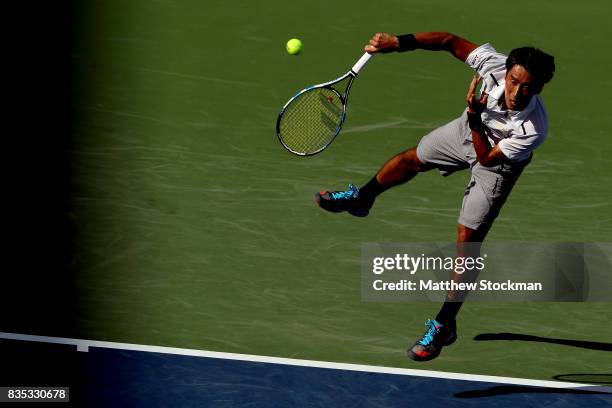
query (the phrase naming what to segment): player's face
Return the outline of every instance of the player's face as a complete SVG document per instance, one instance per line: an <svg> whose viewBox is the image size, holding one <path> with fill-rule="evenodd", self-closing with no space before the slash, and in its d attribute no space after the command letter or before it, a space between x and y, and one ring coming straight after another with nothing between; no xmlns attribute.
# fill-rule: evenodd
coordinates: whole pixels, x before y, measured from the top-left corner
<svg viewBox="0 0 612 408"><path fill-rule="evenodd" d="M505 104L508 109L519 111L525 108L529 103L532 97L541 91L541 88L537 86L535 79L522 65L515 65L506 73L505 84Z"/></svg>

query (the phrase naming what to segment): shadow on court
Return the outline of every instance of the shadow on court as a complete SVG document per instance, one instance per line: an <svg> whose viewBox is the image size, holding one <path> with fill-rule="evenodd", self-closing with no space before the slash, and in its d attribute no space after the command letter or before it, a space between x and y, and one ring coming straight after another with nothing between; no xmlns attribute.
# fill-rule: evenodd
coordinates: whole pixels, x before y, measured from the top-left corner
<svg viewBox="0 0 612 408"><path fill-rule="evenodd" d="M2 340L0 346L2 385L69 386L70 402L61 406L111 407L116 406L145 407L213 407L226 408L345 407L349 406L372 407L390 406L395 407L427 406L453 408L477 407L540 406L573 407L578 406L609 407L610 396L607 386L596 390L589 387L578 389L551 389L546 387L513 385L477 381L323 368L215 358L120 349L89 347L87 352L78 352L74 346Z"/></svg>
<svg viewBox="0 0 612 408"><path fill-rule="evenodd" d="M575 389L565 389L543 388L525 386L505 385L495 386L483 389L471 390L455 393L454 396L458 398L477 398L516 394L534 393L545 394L608 394L604 392Z"/></svg>
<svg viewBox="0 0 612 408"><path fill-rule="evenodd" d="M606 351L612 351L612 343L595 342L578 340L560 339L512 333L483 333L474 337L474 340L479 341L505 340L518 341L526 341L550 343L595 350Z"/></svg>
<svg viewBox="0 0 612 408"><path fill-rule="evenodd" d="M556 380L570 382L586 383L597 384L601 384L612 385L612 373L593 374L583 373L578 374L561 374L551 377Z"/></svg>

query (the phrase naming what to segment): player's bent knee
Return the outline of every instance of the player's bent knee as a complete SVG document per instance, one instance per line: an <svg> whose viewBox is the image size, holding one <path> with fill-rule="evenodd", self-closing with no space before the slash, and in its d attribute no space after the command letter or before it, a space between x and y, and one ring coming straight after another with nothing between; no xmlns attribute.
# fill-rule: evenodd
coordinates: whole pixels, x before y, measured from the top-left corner
<svg viewBox="0 0 612 408"><path fill-rule="evenodd" d="M482 234L477 230L475 230L461 224L458 224L458 233L457 242L478 242L482 241Z"/></svg>
<svg viewBox="0 0 612 408"><path fill-rule="evenodd" d="M416 146L404 152L401 156L403 164L407 167L414 171L418 172L427 171L432 167L426 165L418 158Z"/></svg>

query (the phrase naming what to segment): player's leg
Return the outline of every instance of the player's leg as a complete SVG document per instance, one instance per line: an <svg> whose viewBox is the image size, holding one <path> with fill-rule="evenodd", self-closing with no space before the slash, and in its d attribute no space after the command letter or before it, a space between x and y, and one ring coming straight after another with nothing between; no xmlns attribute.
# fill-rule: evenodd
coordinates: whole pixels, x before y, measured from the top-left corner
<svg viewBox="0 0 612 408"><path fill-rule="evenodd" d="M459 223L458 229L456 257L477 259L480 255L480 249L489 229L487 226L477 229L473 229ZM459 291L449 290L446 295L445 301L442 307L436 316L435 320L445 325L454 325L456 317L469 291ZM456 282L470 283L476 281L478 275L477 270L474 270L461 273L452 273L451 279Z"/></svg>
<svg viewBox="0 0 612 408"><path fill-rule="evenodd" d="M408 351L408 357L416 361L428 361L438 356L443 347L453 344L457 338L456 317L469 291L459 291L449 290L442 307L434 320L428 320L426 324L428 328L422 338L417 341ZM465 258L469 257L474 259L478 257L480 252L480 247L489 228L473 229L458 223L458 234L456 256ZM465 271L461 274L453 272L451 279L458 283L470 283L475 281L478 275L478 270Z"/></svg>
<svg viewBox="0 0 612 408"><path fill-rule="evenodd" d="M387 189L405 183L415 177L418 173L430 170L435 167L432 163L424 164L419 158L417 154L417 147L413 147L395 156L391 159L380 169L372 180L376 184L380 185L380 189ZM366 183L365 189L368 185Z"/></svg>
<svg viewBox="0 0 612 408"><path fill-rule="evenodd" d="M385 191L392 187L406 183L416 176L418 173L427 171L436 167L433 163L424 163L419 159L416 146L394 156L388 161L367 184L360 189L363 198L372 204L376 197Z"/></svg>
<svg viewBox="0 0 612 408"><path fill-rule="evenodd" d="M518 164L507 164L489 168L476 164L472 170L472 176L467 188L464 198L458 225L457 248L457 256L477 258L480 254L480 247L522 171L529 161ZM408 356L415 361L428 361L438 356L444 346L452 344L457 339L456 317L469 291L449 291L442 307L434 320L428 320L427 324L428 328L424 335L408 352ZM453 273L452 280L466 282L475 282L478 276L478 271L474 270L470 272L466 271L462 274Z"/></svg>
<svg viewBox="0 0 612 408"><path fill-rule="evenodd" d="M426 171L435 167L430 164L424 164L418 157L416 152L417 148L414 147L396 155L385 164L367 184L360 188L350 185L348 191L322 191L315 194L315 202L322 208L332 212L336 212L347 211L351 214L357 216L366 216L373 204L377 196L392 187L405 183L416 176L420 172Z"/></svg>
<svg viewBox="0 0 612 408"><path fill-rule="evenodd" d="M466 131L468 135L467 120L461 117L437 129L422 138L417 147L409 149L396 155L388 161L383 166L369 182L359 189L351 184L347 191L322 191L315 194L315 202L322 208L331 212L338 212L347 211L353 215L362 217L367 215L377 196L395 186L405 183L415 177L418 173L438 168L444 176L457 170L469 167L466 157Z"/></svg>

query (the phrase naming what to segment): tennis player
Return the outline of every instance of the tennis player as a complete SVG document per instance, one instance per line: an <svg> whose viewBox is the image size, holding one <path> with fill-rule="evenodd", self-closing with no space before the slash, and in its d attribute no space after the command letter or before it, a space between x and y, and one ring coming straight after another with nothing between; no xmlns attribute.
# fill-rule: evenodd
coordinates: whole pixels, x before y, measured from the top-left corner
<svg viewBox="0 0 612 408"><path fill-rule="evenodd" d="M367 216L377 196L390 188L407 182L420 173L436 168L444 177L458 170L470 169L471 177L465 192L458 220L458 249L462 243L482 243L521 173L531 160L533 151L545 141L548 131L547 114L540 94L545 84L552 79L555 68L553 57L533 47L523 47L512 50L508 56L498 53L490 43L478 45L450 33L436 32L426 32L398 36L377 32L365 47L365 51L372 53L400 52L421 49L433 51L446 51L475 70L476 74L468 89L466 109L458 118L424 136L417 146L398 154L389 160L366 185L360 188L350 184L347 191L321 191L315 195L315 202L322 208L331 212L346 212L357 217ZM428 361L438 356L442 348L453 343L457 339L456 317L462 304L463 295L448 291L444 304L436 317L427 321L425 333L407 353L410 358L417 361ZM477 96L477 87L482 82L481 92Z"/></svg>

